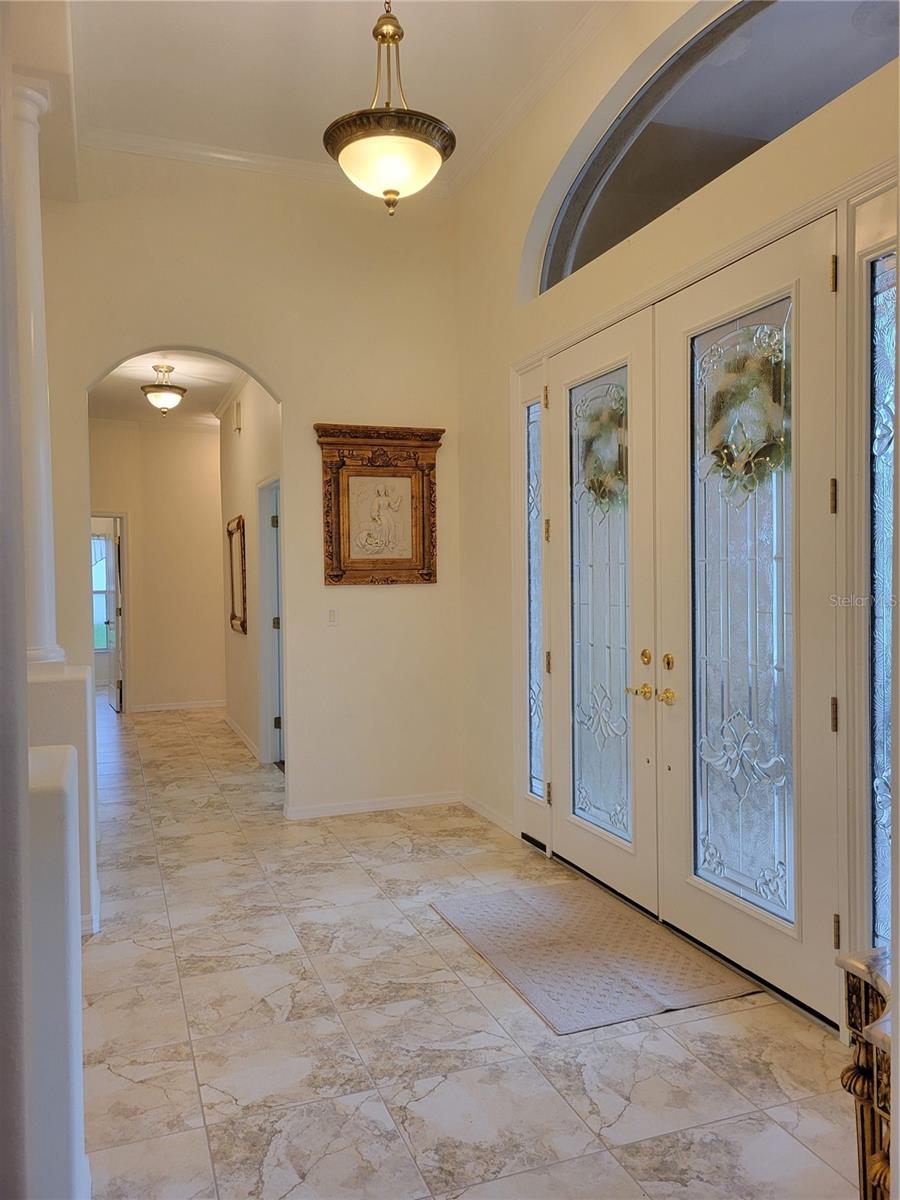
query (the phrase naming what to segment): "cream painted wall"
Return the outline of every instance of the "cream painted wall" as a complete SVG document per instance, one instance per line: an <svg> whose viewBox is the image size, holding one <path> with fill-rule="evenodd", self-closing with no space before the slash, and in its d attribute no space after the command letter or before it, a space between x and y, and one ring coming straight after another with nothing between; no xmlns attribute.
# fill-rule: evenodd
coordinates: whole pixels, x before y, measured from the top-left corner
<svg viewBox="0 0 900 1200"><path fill-rule="evenodd" d="M223 413L220 426L220 461L223 523L240 514L245 518L248 630L246 635L229 628L230 596L228 576L227 538L224 552L226 707L228 717L256 751L260 744L260 718L259 687L261 633L273 614L262 609L260 594L260 554L259 485L281 476L281 409L272 397L252 379L248 379L236 398L241 404L241 432L233 431L230 410Z"/></svg>
<svg viewBox="0 0 900 1200"><path fill-rule="evenodd" d="M504 823L513 820L516 785L514 740L518 716L513 688L517 664L509 618L521 601L513 593L510 543L511 509L510 366L631 301L679 274L852 178L878 165L897 161L897 66L893 63L542 297L536 298L539 256L534 253L537 226L542 246L558 203L583 160L572 161L571 145L580 143L586 156L603 130L594 117L599 108L611 119L638 84L662 64L682 40L698 30L698 16L689 4L627 4L619 17L505 141L454 202L460 373L460 481L462 655L464 681L462 752L464 792ZM524 273L533 299L519 304L524 248L532 250ZM622 64L632 64L624 92L621 82ZM587 140L583 129L597 127ZM545 188L555 197L548 205Z"/></svg>
<svg viewBox="0 0 900 1200"><path fill-rule="evenodd" d="M45 252L50 360L60 640L75 663L91 662L86 546L90 505L86 389L116 363L146 348L192 346L236 360L281 402L284 444L282 502L288 540L284 554L286 747L291 811L300 814L348 804L455 792L459 789L460 699L458 572L457 357L448 202L436 195L418 197L394 219L339 178L331 184L84 149L79 203L45 203ZM436 425L448 429L438 459L438 583L433 586L326 588L323 581L321 459L312 424L330 420ZM331 607L339 609L339 625L326 626Z"/></svg>
<svg viewBox="0 0 900 1200"><path fill-rule="evenodd" d="M90 494L92 511L125 515L126 704L129 710L184 704L223 703L225 695L222 553L218 428L203 430L154 429L134 422L90 420Z"/></svg>

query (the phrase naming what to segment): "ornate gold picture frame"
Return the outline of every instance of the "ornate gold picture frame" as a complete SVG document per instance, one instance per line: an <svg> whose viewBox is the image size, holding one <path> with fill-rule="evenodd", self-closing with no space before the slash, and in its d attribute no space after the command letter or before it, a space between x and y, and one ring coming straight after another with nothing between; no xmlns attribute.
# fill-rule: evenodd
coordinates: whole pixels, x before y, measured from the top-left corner
<svg viewBox="0 0 900 1200"><path fill-rule="evenodd" d="M244 519L241 514L226 523L226 531L228 539L230 591L230 627L237 632L247 635L247 599L245 534Z"/></svg>
<svg viewBox="0 0 900 1200"><path fill-rule="evenodd" d="M322 452L325 581L326 585L436 583L436 455L444 429L316 424L315 429Z"/></svg>

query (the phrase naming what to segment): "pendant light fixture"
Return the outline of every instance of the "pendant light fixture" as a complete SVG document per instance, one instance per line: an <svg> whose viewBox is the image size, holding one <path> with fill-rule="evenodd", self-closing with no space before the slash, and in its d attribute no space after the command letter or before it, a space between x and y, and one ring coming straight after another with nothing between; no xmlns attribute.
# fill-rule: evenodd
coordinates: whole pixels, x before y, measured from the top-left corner
<svg viewBox="0 0 900 1200"><path fill-rule="evenodd" d="M179 405L187 389L172 384L170 378L174 368L165 364L155 364L152 369L156 372L156 379L154 383L141 386L141 390L149 402L160 411L163 416L170 410Z"/></svg>
<svg viewBox="0 0 900 1200"><path fill-rule="evenodd" d="M434 179L444 161L452 154L456 143L455 135L446 123L428 114L408 108L400 72L400 43L405 33L391 10L391 0L385 0L384 11L374 26L372 35L377 45L375 89L370 108L347 113L330 124L323 135L324 146L351 181L364 192L383 198L389 215L393 215L400 199L420 191ZM394 107L393 89L395 81L401 107ZM384 100L380 102L384 84Z"/></svg>

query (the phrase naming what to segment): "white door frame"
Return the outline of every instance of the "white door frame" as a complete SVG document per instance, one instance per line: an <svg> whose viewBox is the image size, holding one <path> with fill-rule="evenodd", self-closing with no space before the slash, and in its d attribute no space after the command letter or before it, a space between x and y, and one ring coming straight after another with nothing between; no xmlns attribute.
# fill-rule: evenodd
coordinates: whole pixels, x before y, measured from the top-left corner
<svg viewBox="0 0 900 1200"><path fill-rule="evenodd" d="M272 626L272 616L278 613L283 624L283 596L279 596L277 589L275 544L272 534L276 534L281 545L281 527L273 530L271 520L277 513L275 499L280 487L280 475L269 477L257 484L258 512L258 578L259 734L259 754L261 763L272 763L280 760L282 752L285 714L276 712L279 671L278 650L279 643ZM276 715L282 718L281 739L274 725ZM281 641L283 658L283 636Z"/></svg>
<svg viewBox="0 0 900 1200"><path fill-rule="evenodd" d="M120 546L123 611L122 620L124 627L124 637L121 649L123 692L122 714L130 712L129 699L128 672L132 645L132 621L129 609L131 592L130 551L130 540L129 531L130 513L126 510L91 509L91 517L121 521L120 536ZM110 680L109 686L114 686L114 681Z"/></svg>
<svg viewBox="0 0 900 1200"><path fill-rule="evenodd" d="M849 345L845 363L847 404L839 408L839 444L845 444L845 460L839 464L849 485L846 491L845 545L839 549L839 564L845 568L840 585L842 595L866 597L871 589L869 531L870 478L867 471L859 468L870 459L870 356L869 267L874 260L897 246L897 184L886 183L851 203L848 215L848 244L853 252L847 266L845 303L848 316ZM860 610L852 607L839 614L846 631L845 658L839 662L839 688L858 700L848 714L845 773L850 782L849 793L865 800L848 808L846 863L856 865L847 883L849 894L847 932L850 946L867 946L872 936L871 852L872 845L869 700L870 692L869 621L860 618Z"/></svg>
<svg viewBox="0 0 900 1200"><path fill-rule="evenodd" d="M706 259L633 293L628 300L590 314L564 334L537 344L510 365L512 605L512 733L514 814L512 833L525 833L552 848L550 807L527 791L527 653L524 470L523 406L541 398L549 358L784 236L830 212L836 213L838 268L837 345L838 373L847 401L838 405L838 431L848 431L858 411L860 358L866 354L851 308L855 297L849 286L857 253L852 238L856 211L873 197L897 187L897 162L891 159L845 180L811 201L784 210L777 217L714 251ZM869 701L861 692L846 627L838 627L838 686L849 720L841 723L838 734L839 908L842 919L841 949L867 945L866 913L871 902L865 893L871 885L867 823L869 819L868 784L861 787L859 755L853 753L851 723L856 729L861 706ZM845 580L848 592L859 579L858 550L849 531L854 516L849 505L840 505L837 517L838 581ZM852 438L847 436L847 459L837 464L845 479L853 478ZM900 853L900 838L894 837L895 860ZM895 661L900 657L900 639L895 637ZM895 736L895 757L900 751L900 736ZM898 868L894 868L896 912ZM900 1071L899 1054L894 1059Z"/></svg>

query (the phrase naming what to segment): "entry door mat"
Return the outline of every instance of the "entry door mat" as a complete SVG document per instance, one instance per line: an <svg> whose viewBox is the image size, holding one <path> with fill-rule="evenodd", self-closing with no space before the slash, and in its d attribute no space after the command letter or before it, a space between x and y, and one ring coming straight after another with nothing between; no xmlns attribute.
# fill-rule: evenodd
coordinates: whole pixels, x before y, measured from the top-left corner
<svg viewBox="0 0 900 1200"><path fill-rule="evenodd" d="M760 988L703 951L594 884L580 879L569 883L442 899L432 905L513 987L557 1034L567 1034L752 993Z"/></svg>

